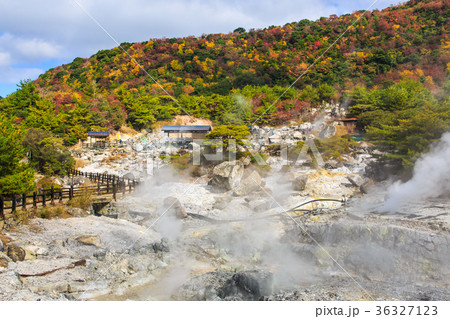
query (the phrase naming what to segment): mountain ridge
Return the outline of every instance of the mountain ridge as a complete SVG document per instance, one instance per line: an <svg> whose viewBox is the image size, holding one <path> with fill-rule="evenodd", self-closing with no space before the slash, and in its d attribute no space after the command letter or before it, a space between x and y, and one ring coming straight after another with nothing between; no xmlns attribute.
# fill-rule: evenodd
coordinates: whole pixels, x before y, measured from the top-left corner
<svg viewBox="0 0 450 319"><path fill-rule="evenodd" d="M121 44L126 53L117 48L99 51L88 59L76 58L72 62L49 70L32 83L23 83L22 89L2 101L3 110L32 127L38 126L65 137L70 144L85 136L89 129L118 129L126 122L136 129L151 128L153 123L187 113L195 117L207 118L218 124L249 124L255 122L274 125L289 123L292 119L309 118L308 110L324 103L340 102L344 107L351 104L350 92L362 85L370 88L385 87L403 80L415 80L436 95L445 95L450 67L450 0L412 0L383 10L362 11L310 21L305 19L280 26L246 31L241 27L228 34L212 34L195 37L152 39L148 41ZM47 117L53 117L63 124L54 123ZM146 72L160 83L156 85ZM30 98L24 98L23 92L29 92ZM28 84L36 87L22 90ZM347 32L332 46L348 27ZM311 64L317 60L316 64L306 72ZM135 65L130 56L140 64ZM306 74L296 81L302 73Z"/></svg>

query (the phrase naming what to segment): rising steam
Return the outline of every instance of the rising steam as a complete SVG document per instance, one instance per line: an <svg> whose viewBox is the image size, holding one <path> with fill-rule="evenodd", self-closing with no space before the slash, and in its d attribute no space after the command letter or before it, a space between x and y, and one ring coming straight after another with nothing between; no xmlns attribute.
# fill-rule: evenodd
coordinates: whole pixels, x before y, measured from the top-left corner
<svg viewBox="0 0 450 319"><path fill-rule="evenodd" d="M450 131L443 134L441 140L435 145L434 145L429 153L423 155L415 164L413 177L407 182L403 183L397 182L390 186L386 200L383 207L383 211L394 212L401 208L406 204L421 201L426 199L438 197L443 195L450 194Z"/></svg>

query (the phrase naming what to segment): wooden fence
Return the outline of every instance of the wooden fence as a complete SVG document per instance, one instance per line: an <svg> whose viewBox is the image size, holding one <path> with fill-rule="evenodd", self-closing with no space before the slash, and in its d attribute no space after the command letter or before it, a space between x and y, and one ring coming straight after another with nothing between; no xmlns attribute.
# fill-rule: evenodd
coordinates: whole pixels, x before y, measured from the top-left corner
<svg viewBox="0 0 450 319"><path fill-rule="evenodd" d="M109 194L113 194L113 199L117 200L117 194L123 194L130 193L136 189L140 182L137 180L133 180L109 174L89 173L83 172L76 170L69 170L69 177L82 176L87 178L97 185L85 186L74 186L73 183L70 187L60 188L51 187L50 189L42 189L36 192L25 194L0 195L0 218L4 220L6 211L13 213L20 207L25 211L29 207L35 209L39 206L56 205L56 202L62 203L64 199L70 200L87 192L91 193L98 196Z"/></svg>

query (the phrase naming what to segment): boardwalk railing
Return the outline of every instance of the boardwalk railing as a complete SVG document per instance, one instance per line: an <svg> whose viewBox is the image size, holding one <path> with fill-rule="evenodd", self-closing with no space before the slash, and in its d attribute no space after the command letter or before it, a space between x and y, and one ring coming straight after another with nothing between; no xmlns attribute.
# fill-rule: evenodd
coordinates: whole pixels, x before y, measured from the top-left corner
<svg viewBox="0 0 450 319"><path fill-rule="evenodd" d="M63 203L65 199L69 200L87 193L99 196L108 194L112 194L114 200L117 200L117 194L123 194L130 193L136 189L140 182L139 181L108 174L88 173L75 170L69 170L69 177L82 176L87 178L93 183L97 185L85 186L74 186L73 183L70 187L60 188L56 188L52 186L50 189L41 189L36 192L24 194L0 195L0 218L4 220L6 212L14 213L20 206L24 211L29 207L36 209L40 206L44 207L48 205L56 205L56 202Z"/></svg>

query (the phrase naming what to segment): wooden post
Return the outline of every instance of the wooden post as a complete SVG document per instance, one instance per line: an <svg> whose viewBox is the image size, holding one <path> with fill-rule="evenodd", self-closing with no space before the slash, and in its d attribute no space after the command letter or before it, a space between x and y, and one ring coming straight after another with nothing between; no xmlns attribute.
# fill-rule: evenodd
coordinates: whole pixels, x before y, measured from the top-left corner
<svg viewBox="0 0 450 319"><path fill-rule="evenodd" d="M61 187L59 191L59 203L62 204L63 202L63 188Z"/></svg>
<svg viewBox="0 0 450 319"><path fill-rule="evenodd" d="M97 195L101 195L100 192L100 181L98 181L97 184Z"/></svg>
<svg viewBox="0 0 450 319"><path fill-rule="evenodd" d="M46 200L45 193L45 189L42 189L42 203L43 207L46 207Z"/></svg>
<svg viewBox="0 0 450 319"><path fill-rule="evenodd" d="M74 188L73 184L72 184L69 189L69 200L72 200L73 198Z"/></svg>
<svg viewBox="0 0 450 319"><path fill-rule="evenodd" d="M5 219L4 212L4 201L3 196L0 195L0 216L3 220Z"/></svg>
<svg viewBox="0 0 450 319"><path fill-rule="evenodd" d="M54 186L52 186L51 189L51 205L54 206L55 206L55 200L54 202L55 197Z"/></svg>
<svg viewBox="0 0 450 319"><path fill-rule="evenodd" d="M14 213L16 210L16 195L14 194L11 196L12 200L12 212Z"/></svg>
<svg viewBox="0 0 450 319"><path fill-rule="evenodd" d="M27 210L26 205L26 194L22 194L22 208L25 212Z"/></svg>
<svg viewBox="0 0 450 319"><path fill-rule="evenodd" d="M35 192L33 192L33 209L36 210L37 208L37 193Z"/></svg>
<svg viewBox="0 0 450 319"><path fill-rule="evenodd" d="M116 195L117 189L117 183L116 185L113 181L113 198L115 202L117 199Z"/></svg>
<svg viewBox="0 0 450 319"><path fill-rule="evenodd" d="M107 195L109 192L109 188L110 188L109 184L109 180L107 177L107 193L106 191Z"/></svg>

